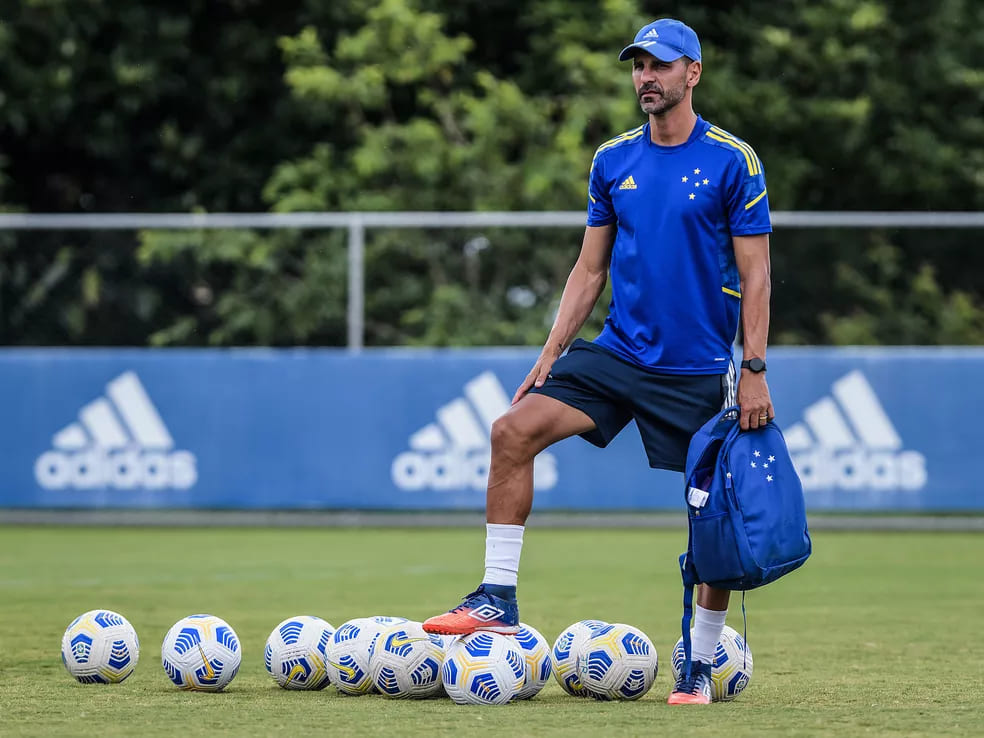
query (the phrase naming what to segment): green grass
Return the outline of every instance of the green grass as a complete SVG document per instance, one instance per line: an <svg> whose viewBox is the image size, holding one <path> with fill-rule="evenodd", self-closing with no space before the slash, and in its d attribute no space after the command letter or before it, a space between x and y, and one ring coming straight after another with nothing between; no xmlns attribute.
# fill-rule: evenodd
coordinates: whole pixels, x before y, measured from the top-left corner
<svg viewBox="0 0 984 738"><path fill-rule="evenodd" d="M0 537L0 735L255 735L332 733L346 735L440 735L487 730L506 735L608 734L677 736L695 730L706 735L984 735L984 588L981 576L984 536L971 534L821 533L814 536L815 554L803 569L748 597L748 639L756 660L752 685L736 702L703 708L669 707L664 702L671 684L667 658L679 634L680 588L675 558L686 542L682 531L531 529L527 532L520 589L523 620L540 629L550 641L567 625L584 617L626 622L646 630L661 654L661 669L653 690L637 703L604 703L570 698L553 681L535 700L497 708L459 707L446 700L399 702L378 697L344 698L331 689L312 693L282 691L266 675L262 662L263 644L271 629L287 616L315 613L336 625L357 615L390 614L420 620L455 603L480 577L483 552L482 530L262 529L103 529L4 527ZM183 693L172 687L160 666L159 649L164 633L179 617L205 611L227 619L240 636L245 654L239 676L222 694ZM73 617L95 607L122 612L137 629L143 649L136 673L120 686L79 685L63 670L59 656L60 635ZM736 600L728 622L741 631L741 613Z"/></svg>

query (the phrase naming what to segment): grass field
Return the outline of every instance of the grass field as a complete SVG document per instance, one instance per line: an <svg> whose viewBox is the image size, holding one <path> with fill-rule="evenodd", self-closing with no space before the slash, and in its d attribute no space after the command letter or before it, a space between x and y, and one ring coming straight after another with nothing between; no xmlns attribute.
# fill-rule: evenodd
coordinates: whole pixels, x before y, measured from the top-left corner
<svg viewBox="0 0 984 738"><path fill-rule="evenodd" d="M754 681L736 702L700 708L666 706L671 682L668 655L679 634L680 588L675 558L685 543L684 531L530 529L527 533L520 584L521 616L552 641L567 624L584 617L626 622L646 630L659 650L662 665L654 689L638 703L606 703L570 698L553 682L534 700L497 708L459 707L446 700L399 702L378 697L341 697L333 688L312 693L281 691L265 673L261 655L267 634L282 618L313 613L337 625L352 617L385 613L420 620L454 603L478 581L484 548L482 530L370 529L123 529L2 527L0 537L0 735L255 735L332 733L346 735L450 735L485 731L497 735L682 735L695 729L703 735L984 735L984 535L948 533L822 533L814 536L815 554L803 569L747 598L749 642L755 657ZM166 631L179 618L199 611L220 615L238 631L245 652L241 672L223 694L183 693L171 686L160 665L160 643ZM120 686L79 685L64 671L59 656L60 635L73 617L95 607L119 611L131 621L141 638L142 654L135 674ZM728 623L742 630L740 607L734 606Z"/></svg>

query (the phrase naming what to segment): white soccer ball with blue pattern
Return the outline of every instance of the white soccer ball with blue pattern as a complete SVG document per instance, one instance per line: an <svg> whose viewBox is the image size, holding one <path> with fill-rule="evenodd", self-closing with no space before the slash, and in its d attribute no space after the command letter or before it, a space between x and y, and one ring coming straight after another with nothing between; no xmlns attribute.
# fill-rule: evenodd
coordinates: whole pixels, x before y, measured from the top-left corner
<svg viewBox="0 0 984 738"><path fill-rule="evenodd" d="M580 680L585 690L597 699L608 700L635 700L647 693L652 686L658 671L658 660L656 648L646 634L632 626L620 623L600 627L581 645L577 655L577 667Z"/></svg>
<svg viewBox="0 0 984 738"><path fill-rule="evenodd" d="M439 636L442 640L445 652L450 648L450 646L454 643L461 637L457 635L441 635Z"/></svg>
<svg viewBox="0 0 984 738"><path fill-rule="evenodd" d="M426 633L419 622L408 622L391 626L380 633L371 649L369 663L369 670L375 689L387 698L427 698L436 696L442 693L441 669L445 654L444 642L441 636Z"/></svg>
<svg viewBox="0 0 984 738"><path fill-rule="evenodd" d="M568 694L578 697L587 697L592 696L582 685L578 674L576 661L578 649L591 635L593 631L608 624L604 621L596 620L584 620L574 623L559 634L552 647L552 668L555 679Z"/></svg>
<svg viewBox="0 0 984 738"><path fill-rule="evenodd" d="M712 701L731 701L746 688L751 680L753 672L753 658L745 640L734 628L726 625L716 647L712 666L711 685ZM682 636L674 648L671 661L674 680L678 677L684 663L684 650Z"/></svg>
<svg viewBox="0 0 984 738"><path fill-rule="evenodd" d="M552 672L551 648L547 641L538 630L524 623L520 623L520 630L513 636L522 651L526 664L526 674L524 684L514 699L521 700L532 698L541 691L548 681Z"/></svg>
<svg viewBox="0 0 984 738"><path fill-rule="evenodd" d="M284 620L272 632L267 640L264 652L264 659L266 670L282 688L293 690L321 690L330 683L327 668L327 648L334 632L333 626L321 618L303 615Z"/></svg>
<svg viewBox="0 0 984 738"><path fill-rule="evenodd" d="M162 665L168 677L175 685L184 690L217 692L222 690L233 680L240 666L242 654L239 639L232 627L219 617L206 614L198 614L186 617L174 624L165 636L162 646Z"/></svg>
<svg viewBox="0 0 984 738"><path fill-rule="evenodd" d="M371 650L380 633L390 626L409 622L405 618L382 616L374 616L366 618L357 618L344 622L334 633L328 648L327 667L331 683L343 694L356 696L376 691L368 668Z"/></svg>
<svg viewBox="0 0 984 738"><path fill-rule="evenodd" d="M447 650L442 671L442 679L446 692L456 704L489 704L501 705L513 700L522 688L526 678L526 662L521 649L513 637L490 632L476 632L460 638Z"/></svg>
<svg viewBox="0 0 984 738"><path fill-rule="evenodd" d="M63 663L70 674L82 683L120 683L133 673L139 657L139 640L133 627L122 615L108 610L92 610L77 617L71 622L63 635L61 653Z"/></svg>

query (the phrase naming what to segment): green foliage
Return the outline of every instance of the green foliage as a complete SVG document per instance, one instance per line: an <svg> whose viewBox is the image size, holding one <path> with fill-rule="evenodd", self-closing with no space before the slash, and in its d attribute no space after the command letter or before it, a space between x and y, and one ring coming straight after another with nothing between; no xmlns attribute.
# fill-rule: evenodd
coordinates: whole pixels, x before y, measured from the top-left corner
<svg viewBox="0 0 984 738"><path fill-rule="evenodd" d="M887 242L875 245L865 253L865 263L859 266L845 263L838 265L838 286L850 297L846 302L855 304L853 311L841 317L825 314L821 317L833 344L902 344L919 343L922 336L935 336L939 344L984 344L984 309L962 290L955 290L948 294L941 289L932 266L924 262L914 274L903 268L901 250Z"/></svg>
<svg viewBox="0 0 984 738"><path fill-rule="evenodd" d="M263 234L251 231L207 231L142 233L138 262L149 267L165 264L180 266L190 279L188 294L191 302L182 315L148 337L149 345L255 345L340 344L345 342L344 298L346 279L346 262L341 232L302 234L285 231Z"/></svg>
<svg viewBox="0 0 984 738"><path fill-rule="evenodd" d="M304 14L301 2L264 3L257 0L188 3L58 0L22 4L6 0L0 18L0 141L0 200L10 209L33 211L101 211L262 210L261 191L273 165L305 150L313 129L283 89L278 35L290 31ZM9 344L140 344L175 321L187 323L194 303L188 289L195 271L184 264L146 270L135 258L135 236L128 233L34 233L0 241L0 341Z"/></svg>
<svg viewBox="0 0 984 738"><path fill-rule="evenodd" d="M694 101L700 114L752 142L765 164L772 207L784 210L984 210L984 5L963 0L934 3L840 0L714 5L630 0L459 0L291 0L281 3L242 0L191 4L50 1L18 4L0 15L0 208L31 211L304 210L575 210L583 208L588 167L596 145L642 121L625 67L614 56L644 21L663 15L682 17L700 31L705 70ZM218 233L0 234L0 340L7 343L202 345L337 345L345 342L346 259L344 233ZM971 232L936 233L931 240L912 232L778 231L774 236L773 343L980 343L983 288L973 277L984 259ZM486 229L479 231L371 231L366 254L366 341L370 344L540 344L579 246L576 231ZM596 329L606 306L601 303L585 333Z"/></svg>

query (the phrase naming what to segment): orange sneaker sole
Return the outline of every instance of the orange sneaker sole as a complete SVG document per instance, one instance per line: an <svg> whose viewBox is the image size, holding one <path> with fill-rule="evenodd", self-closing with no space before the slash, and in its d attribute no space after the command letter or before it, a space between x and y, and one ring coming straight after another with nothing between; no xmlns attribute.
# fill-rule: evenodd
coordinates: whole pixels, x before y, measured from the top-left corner
<svg viewBox="0 0 984 738"><path fill-rule="evenodd" d="M696 695L684 693L677 693L675 692L670 694L667 700L667 704L710 704L710 699L703 695Z"/></svg>
<svg viewBox="0 0 984 738"><path fill-rule="evenodd" d="M513 635L519 632L519 626L500 626L477 624L473 622L454 622L442 621L440 617L427 620L422 625L425 632L442 635L466 635L476 632L492 632L507 635Z"/></svg>

